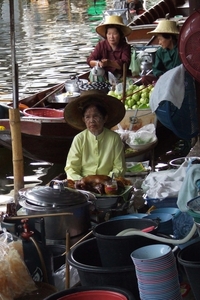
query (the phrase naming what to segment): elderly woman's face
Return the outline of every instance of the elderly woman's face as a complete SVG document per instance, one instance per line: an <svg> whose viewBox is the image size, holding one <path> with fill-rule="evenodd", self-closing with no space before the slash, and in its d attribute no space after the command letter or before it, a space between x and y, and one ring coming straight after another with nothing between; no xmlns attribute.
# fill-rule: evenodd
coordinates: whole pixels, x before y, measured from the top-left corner
<svg viewBox="0 0 200 300"><path fill-rule="evenodd" d="M95 135L99 135L103 130L104 125L107 119L107 115L106 117L103 117L101 113L99 111L95 106L89 106L85 112L83 119L84 123L85 123L86 127L91 133Z"/></svg>
<svg viewBox="0 0 200 300"><path fill-rule="evenodd" d="M117 46L119 44L120 38L120 34L118 30L116 29L118 28L109 28L108 27L106 36L108 43L112 46Z"/></svg>

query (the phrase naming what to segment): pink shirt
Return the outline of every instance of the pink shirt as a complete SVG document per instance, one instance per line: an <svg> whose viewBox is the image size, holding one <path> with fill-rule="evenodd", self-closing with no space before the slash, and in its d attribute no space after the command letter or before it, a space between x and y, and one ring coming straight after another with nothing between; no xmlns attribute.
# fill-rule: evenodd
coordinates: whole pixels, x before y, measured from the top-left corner
<svg viewBox="0 0 200 300"><path fill-rule="evenodd" d="M108 59L113 61L117 61L117 63L121 66L121 70L118 70L112 67L106 67L104 68L107 73L109 71L114 74L116 71L119 75L123 73L123 64L126 63L127 65L127 69L128 71L131 60L131 48L129 44L127 44L125 40L119 43L119 44L114 52L106 39L101 41L96 45L96 46L94 50L87 59L87 63L89 64L91 60L97 60L101 61L103 59Z"/></svg>

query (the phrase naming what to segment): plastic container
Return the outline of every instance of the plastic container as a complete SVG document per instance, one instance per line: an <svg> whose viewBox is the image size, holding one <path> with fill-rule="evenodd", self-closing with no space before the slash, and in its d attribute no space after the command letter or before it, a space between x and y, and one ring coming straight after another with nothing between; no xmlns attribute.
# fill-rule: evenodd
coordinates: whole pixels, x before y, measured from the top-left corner
<svg viewBox="0 0 200 300"><path fill-rule="evenodd" d="M146 198L147 203L149 207L154 206L157 208L172 207L177 208L177 197L167 197L162 199L158 198Z"/></svg>
<svg viewBox="0 0 200 300"><path fill-rule="evenodd" d="M118 216L111 218L111 220L115 220L128 219L140 219L145 217L149 215L148 214L142 213L132 213L134 214L130 214Z"/></svg>
<svg viewBox="0 0 200 300"><path fill-rule="evenodd" d="M64 119L64 115L63 110L59 110L48 108L28 108L24 110L23 113L26 116L33 117L39 119L47 119L60 120Z"/></svg>
<svg viewBox="0 0 200 300"><path fill-rule="evenodd" d="M57 244L58 245L48 245L46 246L49 251L51 252L53 260L53 271L56 272L64 263L65 265L65 257L67 256L62 254L65 253L66 249L66 247L65 245L61 245Z"/></svg>
<svg viewBox="0 0 200 300"><path fill-rule="evenodd" d="M121 289L126 289L132 293L136 300L139 300L139 293L136 275L135 272L135 268L132 262L127 266L123 266L103 267L101 261L97 244L96 238L92 238L80 243L70 250L67 257L68 263L72 266L77 269L79 275L80 281L82 286L97 287L117 287Z"/></svg>
<svg viewBox="0 0 200 300"><path fill-rule="evenodd" d="M159 242L153 240L145 237L129 235L130 236L115 236L120 232L129 228L133 228L141 230L147 228L154 225L156 229L150 232L156 234L157 230L157 223L152 220L142 218L144 219L132 219L112 220L99 224L93 229L93 233L97 240L98 247L101 259L102 266L106 267L123 266L129 266L132 262L130 255L133 251L141 247L153 244L158 244Z"/></svg>
<svg viewBox="0 0 200 300"><path fill-rule="evenodd" d="M172 215L175 219L179 214L180 216L181 212L178 208L172 207L165 207L163 208L157 208L151 211L151 214L158 213L166 213Z"/></svg>
<svg viewBox="0 0 200 300"><path fill-rule="evenodd" d="M196 300L199 300L200 290L200 280L199 282L200 274L200 241L199 241L192 244L191 244L180 251L177 256L179 264L181 264L184 268L193 293Z"/></svg>
<svg viewBox="0 0 200 300"><path fill-rule="evenodd" d="M118 288L110 287L77 287L75 288L71 288L54 294L44 299L45 300L66 300L64 299L70 300L74 299L81 300L94 300L92 299L99 300L135 300L135 299L131 293L127 290Z"/></svg>
<svg viewBox="0 0 200 300"><path fill-rule="evenodd" d="M156 212L149 214L148 216L144 217L146 219L150 219L158 223L158 232L168 234L173 234L173 216L171 214L160 212Z"/></svg>

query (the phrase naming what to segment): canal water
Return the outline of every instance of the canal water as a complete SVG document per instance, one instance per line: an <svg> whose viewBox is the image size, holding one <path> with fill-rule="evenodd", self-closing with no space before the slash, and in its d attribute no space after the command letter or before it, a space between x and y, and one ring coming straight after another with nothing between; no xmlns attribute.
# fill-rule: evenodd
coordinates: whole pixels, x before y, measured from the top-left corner
<svg viewBox="0 0 200 300"><path fill-rule="evenodd" d="M15 44L15 49L16 61L18 68L19 99L28 95L49 87L68 79L71 75L84 73L89 69L86 63L86 58L89 54L99 39L95 31L95 27L99 24L102 19L103 12L111 7L113 1L97 0L95 6L93 0L14 0ZM0 101L8 101L12 100L12 68L10 24L10 5L9 0L0 0ZM37 184L46 184L53 178L64 171L64 166L47 164L46 162L34 162L24 157L24 171L25 187L33 186ZM13 172L12 151L4 148L0 146L0 194L12 194L13 190Z"/></svg>
<svg viewBox="0 0 200 300"><path fill-rule="evenodd" d="M86 58L99 40L95 30L96 26L101 22L105 10L112 8L113 0L96 0L94 6L94 0L14 0L15 48L16 63L18 72L19 99L34 93L66 80L72 75L81 74L90 69L86 63ZM0 101L11 101L13 97L12 92L13 88L12 77L12 59L10 25L10 4L9 0L0 0ZM24 158L24 168L25 184L29 186L37 184L47 184L51 178L63 172L64 166L56 165L51 165L39 162L34 162ZM0 194L5 194L12 193L13 185L13 174L12 151L0 147Z"/></svg>

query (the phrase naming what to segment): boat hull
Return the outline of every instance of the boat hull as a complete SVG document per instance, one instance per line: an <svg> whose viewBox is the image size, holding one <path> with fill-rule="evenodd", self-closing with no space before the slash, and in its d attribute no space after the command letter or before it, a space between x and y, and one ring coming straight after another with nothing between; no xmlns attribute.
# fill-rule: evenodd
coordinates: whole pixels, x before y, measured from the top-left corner
<svg viewBox="0 0 200 300"><path fill-rule="evenodd" d="M59 164L64 164L73 139L74 137L79 131L72 128L66 123L47 123L25 120L21 120L21 132L22 146L23 156L33 160L42 161ZM0 130L0 145L11 150L12 150L12 143L10 127L9 120L5 119L0 120L0 125L5 127L5 130Z"/></svg>

